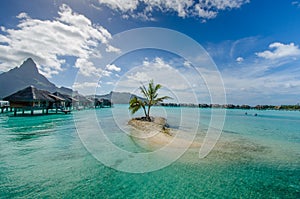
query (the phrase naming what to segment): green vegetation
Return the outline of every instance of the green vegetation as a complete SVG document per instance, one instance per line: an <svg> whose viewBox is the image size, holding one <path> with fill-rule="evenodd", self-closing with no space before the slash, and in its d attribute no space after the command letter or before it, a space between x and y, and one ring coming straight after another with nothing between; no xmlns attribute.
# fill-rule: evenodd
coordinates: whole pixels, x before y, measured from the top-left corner
<svg viewBox="0 0 300 199"><path fill-rule="evenodd" d="M162 101L166 99L170 99L172 98L168 96L158 97L158 90L163 87L159 84L154 84L153 80L151 80L148 85L148 88L146 88L143 84L140 88L141 92L144 96L146 99L145 101L141 100L136 97L134 97L130 100L129 105L129 109L130 109L132 114L136 113L140 108L143 108L145 116L145 120L147 121L151 121L150 112L151 107L156 104L159 103L164 102Z"/></svg>
<svg viewBox="0 0 300 199"><path fill-rule="evenodd" d="M300 106L299 104L295 105L276 105L278 106L272 105L255 105L257 106L243 105L225 104L187 104L183 103L179 104L173 103L161 103L161 106L172 107L181 107L206 108L215 108L234 109L245 109L264 110L283 110L296 111L300 111Z"/></svg>
<svg viewBox="0 0 300 199"><path fill-rule="evenodd" d="M282 105L277 108L280 110L300 110L300 105L298 104L296 105Z"/></svg>

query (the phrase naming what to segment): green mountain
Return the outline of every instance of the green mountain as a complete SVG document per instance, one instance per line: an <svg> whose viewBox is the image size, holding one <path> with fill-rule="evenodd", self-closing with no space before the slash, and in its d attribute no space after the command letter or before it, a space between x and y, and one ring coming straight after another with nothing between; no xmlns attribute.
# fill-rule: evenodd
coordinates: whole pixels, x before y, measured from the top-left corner
<svg viewBox="0 0 300 199"><path fill-rule="evenodd" d="M146 100L145 99L130 93L124 92L113 92L113 91L108 94L104 95L88 96L90 97L100 99L106 99L110 100L113 104L129 104L130 99L134 97L135 96L140 99L142 100Z"/></svg>

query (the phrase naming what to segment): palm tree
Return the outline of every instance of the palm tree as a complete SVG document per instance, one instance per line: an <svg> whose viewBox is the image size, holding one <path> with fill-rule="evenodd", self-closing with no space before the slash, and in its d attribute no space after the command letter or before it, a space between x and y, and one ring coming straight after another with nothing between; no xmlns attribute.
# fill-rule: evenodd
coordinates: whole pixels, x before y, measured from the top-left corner
<svg viewBox="0 0 300 199"><path fill-rule="evenodd" d="M132 114L133 114L139 110L142 107L144 111L145 117L147 121L151 121L150 112L151 107L156 104L160 102L164 102L162 101L166 99L170 99L172 98L168 96L158 97L158 90L163 87L159 84L155 85L152 79L149 83L148 88L146 88L143 84L140 88L141 91L144 96L145 96L146 100L144 101L141 100L136 97L135 97L130 100L130 104L129 109L130 109ZM147 107L147 112L146 109L146 105Z"/></svg>
<svg viewBox="0 0 300 199"><path fill-rule="evenodd" d="M145 104L146 103L136 97L135 95L130 101L129 104L130 104L129 109L130 109L132 114L136 113L142 106L143 109L146 116L147 114Z"/></svg>

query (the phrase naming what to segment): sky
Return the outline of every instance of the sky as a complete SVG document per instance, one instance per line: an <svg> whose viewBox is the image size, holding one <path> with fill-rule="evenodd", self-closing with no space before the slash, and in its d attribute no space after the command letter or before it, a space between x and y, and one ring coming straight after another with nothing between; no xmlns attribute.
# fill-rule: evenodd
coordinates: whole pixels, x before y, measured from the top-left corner
<svg viewBox="0 0 300 199"><path fill-rule="evenodd" d="M84 94L107 94L110 90L138 93L138 87L152 79L164 87L160 94L172 95L174 102L189 103L205 103L260 104L296 104L300 102L300 1L294 0L205 0L201 1L183 0L22 0L1 0L0 5L0 72L5 72L19 65L30 56L35 61L40 72L56 85L73 88Z"/></svg>

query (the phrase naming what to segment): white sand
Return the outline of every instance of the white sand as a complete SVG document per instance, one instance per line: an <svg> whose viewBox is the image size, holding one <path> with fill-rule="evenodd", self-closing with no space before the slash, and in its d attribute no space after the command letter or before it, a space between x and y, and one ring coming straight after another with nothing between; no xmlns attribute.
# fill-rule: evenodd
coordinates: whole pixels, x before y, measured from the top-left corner
<svg viewBox="0 0 300 199"><path fill-rule="evenodd" d="M158 149L164 147L164 146L176 148L182 148L182 147L186 148L195 147L199 148L201 145L201 143L195 141L187 135L185 140L184 138L185 132L179 130L165 127L167 126L166 118L156 117L153 122L144 121L135 119L130 120L128 123L132 128L131 136L136 143L142 147L148 149ZM179 134L181 135L179 139Z"/></svg>

